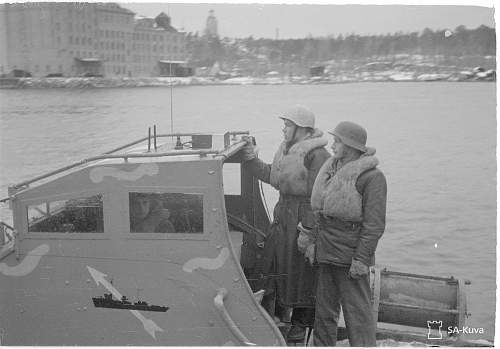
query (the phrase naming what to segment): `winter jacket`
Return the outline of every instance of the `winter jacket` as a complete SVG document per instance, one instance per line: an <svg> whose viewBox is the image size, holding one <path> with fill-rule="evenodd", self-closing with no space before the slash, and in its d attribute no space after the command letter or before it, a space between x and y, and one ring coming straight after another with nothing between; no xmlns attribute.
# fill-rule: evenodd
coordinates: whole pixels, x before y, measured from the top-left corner
<svg viewBox="0 0 500 349"><path fill-rule="evenodd" d="M316 245L316 262L346 266L350 265L353 258L369 265L373 265L376 246L385 229L385 223L387 188L385 176L376 166L378 162L374 156L363 156L358 159L347 163L337 170L337 160L331 159L325 163L320 172L315 183L311 200L313 209L318 215L319 230Z"/></svg>

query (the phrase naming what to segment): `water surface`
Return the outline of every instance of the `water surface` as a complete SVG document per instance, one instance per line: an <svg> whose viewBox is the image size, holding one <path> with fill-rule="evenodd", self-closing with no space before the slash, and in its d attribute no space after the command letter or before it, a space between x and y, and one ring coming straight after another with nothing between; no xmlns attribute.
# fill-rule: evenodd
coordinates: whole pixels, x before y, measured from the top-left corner
<svg viewBox="0 0 500 349"><path fill-rule="evenodd" d="M377 250L377 263L402 271L443 276L454 276L471 280L472 284L468 288L469 325L486 328L485 338L494 338L496 260L496 151L495 83L362 83L358 84L291 86L204 86L175 88L173 92L174 130L178 132L223 132L227 130L250 130L256 137L260 150L260 157L269 162L281 140L282 121L276 117L290 105L297 103L308 105L317 114L317 126L325 131L333 129L340 120L351 120L364 125L368 131L368 144L376 148L380 163L388 182L387 228ZM0 90L0 195L6 197L8 183L17 183L42 173L105 151L147 135L147 127L156 124L160 133L170 132L170 88L137 88L132 89L82 89ZM266 186L265 191L268 204L272 207L277 199L276 191ZM3 206L0 218L9 220L9 212Z"/></svg>

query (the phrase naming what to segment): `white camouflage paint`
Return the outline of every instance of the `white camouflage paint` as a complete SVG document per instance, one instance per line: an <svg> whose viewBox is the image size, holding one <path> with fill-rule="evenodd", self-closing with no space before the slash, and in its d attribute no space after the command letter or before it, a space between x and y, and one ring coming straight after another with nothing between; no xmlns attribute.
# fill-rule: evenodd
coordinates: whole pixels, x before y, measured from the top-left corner
<svg viewBox="0 0 500 349"><path fill-rule="evenodd" d="M134 181L139 179L146 175L151 176L156 176L159 172L159 166L155 163L149 163L147 164L142 164L132 171L125 171L112 167L101 167L95 168L90 171L90 178L93 183L99 183L103 181L104 177L112 177L122 181Z"/></svg>
<svg viewBox="0 0 500 349"><path fill-rule="evenodd" d="M220 268L225 262L228 258L230 254L228 247L224 247L216 258L197 257L189 260L183 266L183 270L190 273L197 269L201 268L203 269L214 270Z"/></svg>
<svg viewBox="0 0 500 349"><path fill-rule="evenodd" d="M27 253L26 257L17 265L13 266L9 266L5 263L0 263L0 273L1 273L7 276L21 277L30 274L38 265L42 257L48 253L50 248L48 244L42 244L31 251Z"/></svg>

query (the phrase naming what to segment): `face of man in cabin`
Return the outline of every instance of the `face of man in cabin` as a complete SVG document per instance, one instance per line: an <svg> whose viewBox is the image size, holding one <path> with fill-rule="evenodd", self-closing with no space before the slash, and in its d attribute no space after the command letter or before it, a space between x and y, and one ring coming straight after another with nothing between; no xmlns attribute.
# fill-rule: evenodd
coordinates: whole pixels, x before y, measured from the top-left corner
<svg viewBox="0 0 500 349"><path fill-rule="evenodd" d="M141 220L147 217L150 211L151 205L149 198L143 197L137 197L133 200L132 211L132 217L135 219Z"/></svg>

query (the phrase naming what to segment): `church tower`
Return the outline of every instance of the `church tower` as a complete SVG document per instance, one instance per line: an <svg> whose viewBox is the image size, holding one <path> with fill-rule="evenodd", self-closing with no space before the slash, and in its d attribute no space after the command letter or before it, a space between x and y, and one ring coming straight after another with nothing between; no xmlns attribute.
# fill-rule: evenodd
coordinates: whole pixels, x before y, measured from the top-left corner
<svg viewBox="0 0 500 349"><path fill-rule="evenodd" d="M217 37L218 35L217 29L218 23L217 25L217 20L214 14L214 12L212 9L209 11L209 15L206 22L205 35L209 37Z"/></svg>

